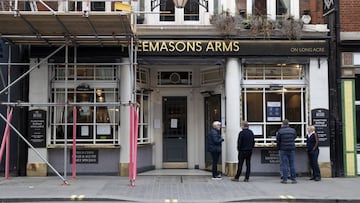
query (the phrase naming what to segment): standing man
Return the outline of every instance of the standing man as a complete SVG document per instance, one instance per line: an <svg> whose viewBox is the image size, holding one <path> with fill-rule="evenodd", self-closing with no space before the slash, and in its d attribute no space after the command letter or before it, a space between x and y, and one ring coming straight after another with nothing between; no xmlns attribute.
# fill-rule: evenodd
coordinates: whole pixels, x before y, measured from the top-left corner
<svg viewBox="0 0 360 203"><path fill-rule="evenodd" d="M212 125L212 128L208 135L208 150L211 154L212 158L212 179L215 180L220 180L222 179L220 174L218 173L217 166L219 159L221 153L222 147L221 145L224 140L221 136L220 130L221 128L221 122L217 121L214 121Z"/></svg>
<svg viewBox="0 0 360 203"><path fill-rule="evenodd" d="M238 158L238 166L236 176L230 180L239 182L239 178L242 172L242 167L245 159L246 163L246 170L244 182L248 182L249 180L251 165L251 160L252 150L255 144L254 134L253 133L249 128L248 122L246 121L242 121L241 124L242 131L239 133L237 142Z"/></svg>
<svg viewBox="0 0 360 203"><path fill-rule="evenodd" d="M283 120L281 128L278 131L276 136L277 142L277 146L279 150L282 167L283 180L280 182L286 184L287 182L288 167L290 167L290 174L291 180L293 184L297 183L296 179L295 164L295 148L296 130L293 128L289 127L289 122L287 119Z"/></svg>

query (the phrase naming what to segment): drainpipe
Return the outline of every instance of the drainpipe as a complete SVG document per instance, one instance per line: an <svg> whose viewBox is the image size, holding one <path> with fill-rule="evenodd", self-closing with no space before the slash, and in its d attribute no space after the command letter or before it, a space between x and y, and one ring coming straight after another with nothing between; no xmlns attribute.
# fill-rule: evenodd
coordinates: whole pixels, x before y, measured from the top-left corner
<svg viewBox="0 0 360 203"><path fill-rule="evenodd" d="M343 143L342 121L341 112L341 76L340 63L338 49L340 42L340 28L339 1L335 1L334 5L336 10L328 16L329 20L330 34L330 51L329 58L333 60L329 60L329 85L330 107L330 148L330 155L331 163L332 177L343 177L344 175Z"/></svg>

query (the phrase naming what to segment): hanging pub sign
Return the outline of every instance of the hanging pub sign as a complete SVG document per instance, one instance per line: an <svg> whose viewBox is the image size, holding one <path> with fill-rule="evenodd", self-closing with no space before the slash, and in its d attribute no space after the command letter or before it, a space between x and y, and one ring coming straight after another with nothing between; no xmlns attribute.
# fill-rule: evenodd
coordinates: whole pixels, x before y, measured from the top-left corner
<svg viewBox="0 0 360 203"><path fill-rule="evenodd" d="M328 136L329 128L329 112L327 109L317 108L319 109L314 109L311 111L312 119L312 124L315 128L316 132L318 136L319 142L319 146L329 146L329 134Z"/></svg>
<svg viewBox="0 0 360 203"><path fill-rule="evenodd" d="M337 0L323 0L323 16L326 16L330 14L335 11L335 1L339 1Z"/></svg>
<svg viewBox="0 0 360 203"><path fill-rule="evenodd" d="M29 140L31 144L35 147L46 147L46 110L37 109L35 110L29 110L28 123L29 121L28 126Z"/></svg>

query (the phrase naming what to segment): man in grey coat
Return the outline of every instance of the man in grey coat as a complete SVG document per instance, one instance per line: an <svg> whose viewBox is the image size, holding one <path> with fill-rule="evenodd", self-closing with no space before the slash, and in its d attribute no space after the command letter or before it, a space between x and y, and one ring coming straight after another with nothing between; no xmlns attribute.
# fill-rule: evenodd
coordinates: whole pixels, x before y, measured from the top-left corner
<svg viewBox="0 0 360 203"><path fill-rule="evenodd" d="M282 174L289 174L288 173L288 169L290 166L290 175L292 183L297 183L296 179L295 162L295 140L297 136L296 134L296 130L293 128L289 127L289 122L287 119L283 120L281 128L278 131L276 135L277 143L277 147L279 151L282 165ZM282 183L286 184L287 182L287 175L283 175L283 178L281 182Z"/></svg>

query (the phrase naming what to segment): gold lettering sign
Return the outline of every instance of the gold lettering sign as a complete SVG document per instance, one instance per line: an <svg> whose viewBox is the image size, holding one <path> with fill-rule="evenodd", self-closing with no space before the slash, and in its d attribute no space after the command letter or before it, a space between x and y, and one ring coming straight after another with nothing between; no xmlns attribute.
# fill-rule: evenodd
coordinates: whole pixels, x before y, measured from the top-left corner
<svg viewBox="0 0 360 203"><path fill-rule="evenodd" d="M181 40L177 39L171 40L165 40L157 39L149 40L143 39L138 42L138 48L139 54L143 56L150 55L170 55L193 56L197 55L206 56L235 56L239 57L246 56L268 56L266 57L275 56L328 56L328 46L325 40L314 41L312 40L292 41L286 42L282 41L268 40L259 41L251 40L210 40L195 40L197 39Z"/></svg>
<svg viewBox="0 0 360 203"><path fill-rule="evenodd" d="M177 52L181 53L186 52L204 52L202 51L209 52L236 52L240 50L240 45L239 41L223 41L219 40L209 41L191 41L193 40L185 41L150 41L144 40L139 43L138 51L143 52Z"/></svg>
<svg viewBox="0 0 360 203"><path fill-rule="evenodd" d="M296 47L292 47L291 49L290 47L290 52L295 53L320 53L325 52L325 48L323 47L314 47L306 48Z"/></svg>

